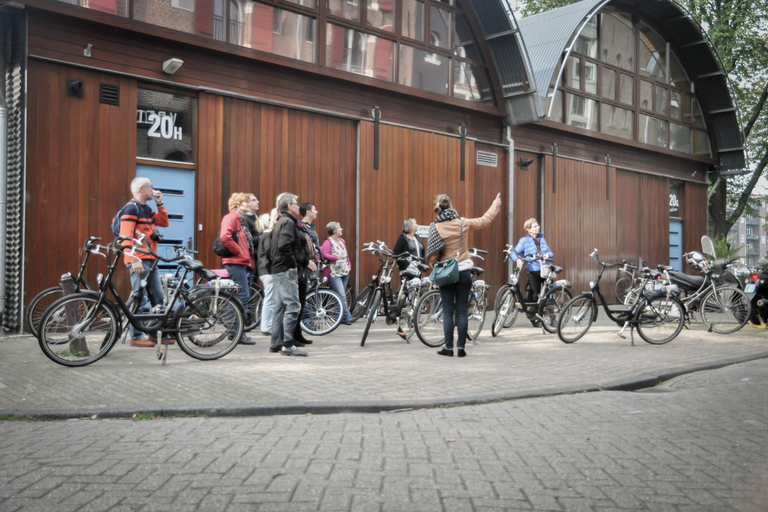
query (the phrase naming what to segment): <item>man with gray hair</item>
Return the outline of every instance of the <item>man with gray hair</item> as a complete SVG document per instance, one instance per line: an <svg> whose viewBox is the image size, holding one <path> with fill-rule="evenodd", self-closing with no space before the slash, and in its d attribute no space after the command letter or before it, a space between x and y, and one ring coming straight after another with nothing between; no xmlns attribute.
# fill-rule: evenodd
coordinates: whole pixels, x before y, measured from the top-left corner
<svg viewBox="0 0 768 512"><path fill-rule="evenodd" d="M280 217L271 234L271 248L273 291L273 304L274 308L270 352L290 356L307 356L307 353L296 349L294 338L294 331L298 325L301 308L299 297L298 268L308 266L307 255L301 248L302 239L298 231L297 221L300 214L298 197L290 192L278 195L277 207L280 213Z"/></svg>

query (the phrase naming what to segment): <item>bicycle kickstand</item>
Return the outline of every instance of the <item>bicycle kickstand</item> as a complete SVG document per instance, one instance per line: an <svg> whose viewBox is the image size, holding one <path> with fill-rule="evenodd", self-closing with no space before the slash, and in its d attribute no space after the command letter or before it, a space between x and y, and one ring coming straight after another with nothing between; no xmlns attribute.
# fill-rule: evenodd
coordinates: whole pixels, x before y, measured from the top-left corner
<svg viewBox="0 0 768 512"><path fill-rule="evenodd" d="M162 359L162 366L166 366L167 359L168 349L170 338L166 338L163 344L162 331L158 330L156 335L157 337L157 342L158 346L157 351L157 356L158 360Z"/></svg>
<svg viewBox="0 0 768 512"><path fill-rule="evenodd" d="M622 328L618 334L619 337L623 339L627 339L626 338L623 334L626 328L629 324L629 322L625 322L625 323Z"/></svg>

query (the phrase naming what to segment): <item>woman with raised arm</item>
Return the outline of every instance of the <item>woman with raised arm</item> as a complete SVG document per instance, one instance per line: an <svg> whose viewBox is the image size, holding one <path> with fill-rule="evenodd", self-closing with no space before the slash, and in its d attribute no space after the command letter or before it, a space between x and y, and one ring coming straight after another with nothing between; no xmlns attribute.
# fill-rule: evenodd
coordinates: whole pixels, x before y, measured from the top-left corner
<svg viewBox="0 0 768 512"><path fill-rule="evenodd" d="M501 206L500 192L482 217L469 219L461 217L453 207L450 197L444 194L437 195L434 202L434 210L438 215L430 226L426 253L427 263L431 265L454 258L458 261L459 279L455 284L448 284L440 287L443 311L443 325L445 341L445 347L438 352L439 355L453 357L454 311L458 312L458 337L457 341L458 357L464 357L468 326L468 314L469 296L472 284L470 269L474 266L469 254L469 231L487 227L498 214Z"/></svg>

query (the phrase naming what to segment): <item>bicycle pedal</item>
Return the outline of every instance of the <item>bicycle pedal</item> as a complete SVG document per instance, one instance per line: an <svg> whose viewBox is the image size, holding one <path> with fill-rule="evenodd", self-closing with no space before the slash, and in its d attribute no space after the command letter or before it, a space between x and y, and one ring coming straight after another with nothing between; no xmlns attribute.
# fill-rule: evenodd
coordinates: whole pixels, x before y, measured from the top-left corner
<svg viewBox="0 0 768 512"><path fill-rule="evenodd" d="M617 333L617 336L623 339L626 339L626 336L620 333Z"/></svg>

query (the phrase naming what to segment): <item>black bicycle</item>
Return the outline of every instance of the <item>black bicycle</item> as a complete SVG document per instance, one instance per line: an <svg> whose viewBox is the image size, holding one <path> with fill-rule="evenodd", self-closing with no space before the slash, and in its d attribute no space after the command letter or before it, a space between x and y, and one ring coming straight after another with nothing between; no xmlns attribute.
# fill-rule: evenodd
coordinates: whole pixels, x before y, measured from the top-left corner
<svg viewBox="0 0 768 512"><path fill-rule="evenodd" d="M636 327L642 339L651 344L664 344L674 339L682 330L685 319L685 307L675 294L676 286L662 283L660 292L654 287L643 286L630 304L617 306L610 309L599 287L600 280L605 270L627 264L626 261L610 264L603 263L599 258L598 250L594 249L590 256L594 258L600 267L595 281L591 283L591 290L575 297L564 306L557 322L557 333L560 340L566 343L572 343L584 336L598 316L598 298L607 316L618 325L623 326L619 334L620 338L625 328L630 326L632 343L634 345L633 333ZM656 276L651 273L650 269L644 269L643 276L648 281L654 280ZM660 266L665 275L671 267ZM665 282L669 282L668 274Z"/></svg>
<svg viewBox="0 0 768 512"><path fill-rule="evenodd" d="M343 315L343 309L342 298L334 291L325 285L327 280L323 274L321 266L318 266L317 270L308 278L306 302L300 317L300 324L303 331L311 335L319 336L328 334L334 330L340 325Z"/></svg>
<svg viewBox="0 0 768 512"><path fill-rule="evenodd" d="M560 267L552 264L542 255L530 258L522 258L525 263L539 261L541 266L540 274L543 279L539 295L534 301L527 300L524 294L520 291L519 280L523 269L515 267L509 278L508 282L500 288L496 295L495 310L495 316L491 330L492 336L497 336L503 328L509 328L514 324L519 311L523 312L535 327L541 327L543 331L553 333L557 332L557 320L563 305L572 298L570 290L572 284L564 279L555 281L556 276L564 270ZM512 245L506 244L504 262L510 260L515 261L520 257L516 254Z"/></svg>
<svg viewBox="0 0 768 512"><path fill-rule="evenodd" d="M194 358L204 360L217 359L233 351L244 331L244 309L235 295L236 285L232 281L219 279L198 260L190 260L183 257L165 258L142 246L143 240L118 237L113 244L92 246L91 253L108 258L111 252L113 259L107 263L108 270L106 276L100 276L98 291L84 290L57 300L46 309L39 324L38 337L40 348L52 361L65 366L83 366L99 360L109 352L119 338L122 330L121 313L134 328L144 333L157 336L158 344L157 356L166 363L169 340L166 336L164 345L159 342L165 334L174 336L182 351ZM120 259L124 252L130 256L138 252L151 255L161 261L178 263L182 269L180 278L183 283L190 273L198 273L210 281L206 285L178 286L171 290L165 302L155 306L150 313L134 314L128 303L139 303L142 290L133 291L128 301L124 301L112 279ZM122 246L129 240L139 245ZM106 297L109 291L114 298L115 302Z"/></svg>

